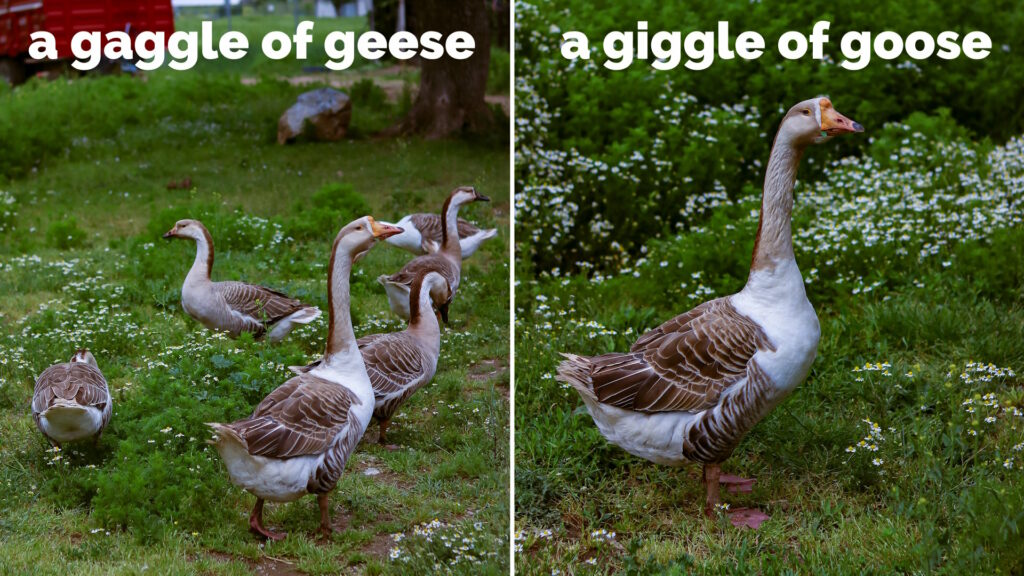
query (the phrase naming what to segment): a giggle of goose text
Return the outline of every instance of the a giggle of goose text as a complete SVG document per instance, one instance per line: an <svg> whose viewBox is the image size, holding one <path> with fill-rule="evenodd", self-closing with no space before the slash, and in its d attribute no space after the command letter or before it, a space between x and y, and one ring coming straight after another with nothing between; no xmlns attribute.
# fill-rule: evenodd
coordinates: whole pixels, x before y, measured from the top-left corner
<svg viewBox="0 0 1024 576"><path fill-rule="evenodd" d="M727 21L718 22L716 31L692 31L686 34L678 31L650 31L646 21L638 21L635 31L611 31L604 36L601 48L605 57L604 67L613 70L622 70L633 64L634 60L649 61L652 67L659 70L672 70L680 64L691 70L706 70L718 59L727 60L738 58L745 60L758 59L766 50L765 38L756 31L744 31L732 38ZM953 31L944 31L937 34L921 31L912 32L905 37L893 31L849 31L842 35L838 46L843 59L839 65L846 70L860 70L869 65L875 57L888 62L904 55L915 60L924 60L934 56L946 60L956 59L962 55L975 61L988 57L992 47L991 37L980 31L970 31L962 35ZM817 60L825 59L825 48L829 41L829 21L817 21L809 32L787 31L780 36L776 44L778 53L785 59L794 60L807 57ZM588 37L581 31L567 31L562 36L561 55L568 60L590 60L592 53Z"/></svg>

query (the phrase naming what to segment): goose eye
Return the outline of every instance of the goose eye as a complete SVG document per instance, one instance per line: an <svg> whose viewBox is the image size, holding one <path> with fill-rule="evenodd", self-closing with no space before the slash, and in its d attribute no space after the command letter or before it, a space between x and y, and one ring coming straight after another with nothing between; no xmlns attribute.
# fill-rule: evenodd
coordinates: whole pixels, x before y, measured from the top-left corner
<svg viewBox="0 0 1024 576"><path fill-rule="evenodd" d="M805 109L802 111L803 115L808 116L810 115L810 111L809 109Z"/></svg>

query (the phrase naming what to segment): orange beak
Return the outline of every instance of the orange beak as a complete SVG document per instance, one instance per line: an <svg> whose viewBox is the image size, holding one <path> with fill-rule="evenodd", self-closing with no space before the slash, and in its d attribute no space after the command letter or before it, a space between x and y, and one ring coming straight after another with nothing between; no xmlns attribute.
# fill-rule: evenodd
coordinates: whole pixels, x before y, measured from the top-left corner
<svg viewBox="0 0 1024 576"><path fill-rule="evenodd" d="M384 239L402 233L403 229L399 227L381 223L368 216L368 219L370 223L373 234L376 239Z"/></svg>
<svg viewBox="0 0 1024 576"><path fill-rule="evenodd" d="M825 98L821 98L819 102L821 113L821 130L831 136L839 134L863 132L864 130L863 126L839 113L833 108L829 99Z"/></svg>
<svg viewBox="0 0 1024 576"><path fill-rule="evenodd" d="M176 237L176 227L171 229L162 236L165 239L170 239L174 237Z"/></svg>

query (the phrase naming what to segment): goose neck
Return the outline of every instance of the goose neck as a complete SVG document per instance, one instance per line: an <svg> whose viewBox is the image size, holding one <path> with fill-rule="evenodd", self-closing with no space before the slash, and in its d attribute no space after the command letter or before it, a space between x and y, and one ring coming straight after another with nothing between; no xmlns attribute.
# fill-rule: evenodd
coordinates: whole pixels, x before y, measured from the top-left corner
<svg viewBox="0 0 1024 576"><path fill-rule="evenodd" d="M195 239L196 245L196 254L194 262L186 278L186 283L208 282L211 278L212 268L214 260L214 247L212 238L208 232L204 228L201 235Z"/></svg>
<svg viewBox="0 0 1024 576"><path fill-rule="evenodd" d="M433 313L430 286L424 284L423 277L418 277L414 281L410 291L410 322L407 330L421 340L436 343L440 335L440 327L437 316Z"/></svg>
<svg viewBox="0 0 1024 576"><path fill-rule="evenodd" d="M353 263L351 255L347 253L339 253L338 246L340 237L335 241L330 260L328 277L329 329L324 363L329 364L355 356L360 357L353 329L350 311L350 275Z"/></svg>
<svg viewBox="0 0 1024 576"><path fill-rule="evenodd" d="M443 254L455 257L461 260L461 248L458 231L458 214L460 206L452 201L452 197L449 197L444 204L442 211L442 242L440 250Z"/></svg>
<svg viewBox="0 0 1024 576"><path fill-rule="evenodd" d="M783 139L780 134L773 146L766 171L761 207L759 224L751 264L751 274L760 270L770 270L780 263L794 260L791 226L791 217L793 206L793 190L802 150Z"/></svg>

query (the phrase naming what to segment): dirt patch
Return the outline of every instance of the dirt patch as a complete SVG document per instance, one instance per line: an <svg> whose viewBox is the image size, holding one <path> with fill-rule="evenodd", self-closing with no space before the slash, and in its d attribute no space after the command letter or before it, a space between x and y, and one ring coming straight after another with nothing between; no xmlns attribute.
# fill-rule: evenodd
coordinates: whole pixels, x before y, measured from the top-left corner
<svg viewBox="0 0 1024 576"><path fill-rule="evenodd" d="M372 541L361 548L362 552L372 557L381 559L386 558L392 544L391 535L378 533L373 537Z"/></svg>
<svg viewBox="0 0 1024 576"><path fill-rule="evenodd" d="M302 576L306 574L295 567L294 563L287 560L267 556L263 556L256 561L237 557L227 553L211 551L207 554L213 558L222 562L241 561L245 563L249 566L253 573L263 576Z"/></svg>
<svg viewBox="0 0 1024 576"><path fill-rule="evenodd" d="M492 358L479 361L473 366L472 366L468 375L469 380L476 383L486 381L496 377L506 372L506 368L503 364L503 359L499 358Z"/></svg>
<svg viewBox="0 0 1024 576"><path fill-rule="evenodd" d="M505 358L492 358L479 361L470 368L467 378L473 384L485 382L506 374L508 369L504 364ZM508 385L507 378L496 383L494 388L507 402L510 398L510 390Z"/></svg>
<svg viewBox="0 0 1024 576"><path fill-rule="evenodd" d="M364 475L379 483L384 483L404 491L411 489L415 483L407 478L390 470L386 464L373 455L364 453L359 462L350 462L350 469L349 473ZM366 471L372 469L376 470L377 474L367 475ZM376 443L376 436L374 436L373 443Z"/></svg>

